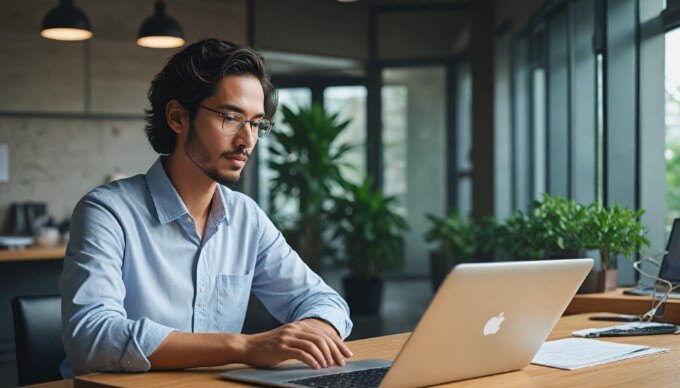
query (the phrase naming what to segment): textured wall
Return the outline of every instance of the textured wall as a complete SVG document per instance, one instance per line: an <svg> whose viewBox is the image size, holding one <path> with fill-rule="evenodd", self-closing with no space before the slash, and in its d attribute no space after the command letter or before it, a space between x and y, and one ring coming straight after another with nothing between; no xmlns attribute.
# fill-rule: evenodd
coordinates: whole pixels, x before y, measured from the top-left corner
<svg viewBox="0 0 680 388"><path fill-rule="evenodd" d="M39 119L5 118L0 121L0 139L9 145L10 153L10 183L0 184L0 212L4 213L8 204L15 201L43 201L48 203L50 213L60 220L69 216L77 200L89 190L103 183L106 176L117 169L129 174L145 172L156 156L144 137L142 121L99 121L75 119Z"/></svg>

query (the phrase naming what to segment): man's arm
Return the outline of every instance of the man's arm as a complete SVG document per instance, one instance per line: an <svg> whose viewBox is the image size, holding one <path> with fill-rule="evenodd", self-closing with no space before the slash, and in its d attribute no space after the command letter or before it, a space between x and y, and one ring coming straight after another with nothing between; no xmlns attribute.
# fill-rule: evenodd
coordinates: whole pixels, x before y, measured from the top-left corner
<svg viewBox="0 0 680 388"><path fill-rule="evenodd" d="M62 297L62 338L70 366L76 374L98 371L146 371L151 367L147 358L173 329L159 324L147 318L128 320L123 304L126 292L122 277L122 264L125 246L124 232L113 209L104 197L90 193L79 202L73 213L70 239L59 284Z"/></svg>
<svg viewBox="0 0 680 388"><path fill-rule="evenodd" d="M295 359L303 362L315 369L345 364L344 358L353 356L351 352L337 335L327 333L328 325L322 322L310 320L288 324L267 332L252 335L234 334L171 333L149 357L152 370L170 370L206 366L217 366L232 363L241 363L257 367L270 367L290 359Z"/></svg>
<svg viewBox="0 0 680 388"><path fill-rule="evenodd" d="M349 308L344 300L302 261L298 254L289 246L285 239L261 209L255 205L260 226L260 234L258 244L258 252L253 279L252 290L274 317L283 322L292 322L313 318L322 320L331 326L343 340L351 333L352 323L349 317Z"/></svg>
<svg viewBox="0 0 680 388"><path fill-rule="evenodd" d="M348 336L352 326L346 302L303 262L287 243L281 234L257 205L253 205L256 210L259 223L258 252L254 273L252 290L274 317L283 322L287 322L301 325L302 331L306 332L311 330L313 334L322 336L323 340L315 345L322 354L331 356L326 358L327 365L344 365L344 358L351 354L341 340Z"/></svg>

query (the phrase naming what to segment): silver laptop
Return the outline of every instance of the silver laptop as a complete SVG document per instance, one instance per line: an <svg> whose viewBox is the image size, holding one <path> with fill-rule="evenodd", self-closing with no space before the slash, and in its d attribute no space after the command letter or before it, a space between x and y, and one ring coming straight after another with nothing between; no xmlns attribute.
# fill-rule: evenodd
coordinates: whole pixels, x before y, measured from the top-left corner
<svg viewBox="0 0 680 388"><path fill-rule="evenodd" d="M256 384L289 387L320 386L337 387L350 386L413 387L426 386L521 369L528 365L555 325L593 265L593 259L563 260L474 264L460 264L448 275L427 310L393 362L373 359L348 362L346 366L315 370L300 363L265 369L245 369L222 372L225 378Z"/></svg>

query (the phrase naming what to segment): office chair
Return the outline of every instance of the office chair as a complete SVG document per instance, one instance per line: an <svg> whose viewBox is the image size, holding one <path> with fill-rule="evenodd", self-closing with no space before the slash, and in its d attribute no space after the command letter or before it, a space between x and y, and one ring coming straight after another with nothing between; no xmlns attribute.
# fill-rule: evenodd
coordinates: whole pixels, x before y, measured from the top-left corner
<svg viewBox="0 0 680 388"><path fill-rule="evenodd" d="M62 379L59 368L61 363L66 357L61 337L61 308L59 295L50 295L46 296L32 296L16 297L12 299L12 304L16 350L16 358L18 374L18 382L20 386L40 383Z"/></svg>

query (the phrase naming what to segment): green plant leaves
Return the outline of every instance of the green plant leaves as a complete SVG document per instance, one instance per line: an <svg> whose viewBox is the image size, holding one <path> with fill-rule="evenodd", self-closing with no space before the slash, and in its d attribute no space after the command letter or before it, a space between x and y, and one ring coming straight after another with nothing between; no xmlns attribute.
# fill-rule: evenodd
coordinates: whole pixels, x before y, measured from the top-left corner
<svg viewBox="0 0 680 388"><path fill-rule="evenodd" d="M458 262L467 261L471 256L485 253L495 259L507 258L518 259L541 259L549 252L574 251L585 249L596 249L600 252L603 268L608 269L611 259L618 255L630 257L638 250L649 245L645 228L639 220L645 210L634 210L624 208L617 204L607 207L598 202L585 206L574 201L543 194L540 200L535 201L529 214L516 210L502 224L491 218L485 219L478 223L462 219L455 209L451 209L443 219L429 213L427 217L432 225L425 235L427 242L438 242L440 251L451 259Z"/></svg>
<svg viewBox="0 0 680 388"><path fill-rule="evenodd" d="M463 219L455 208L450 208L445 217L440 218L432 214L427 214L426 217L432 225L424 236L427 242L435 242L439 243L439 251L446 257L453 262L465 262L472 259L477 247L478 226L470 220Z"/></svg>
<svg viewBox="0 0 680 388"><path fill-rule="evenodd" d="M296 112L285 106L281 108L284 123L289 127L291 131L276 131L272 133L274 140L269 147L271 158L267 164L274 174L269 213L277 214L275 204L290 198L298 198L299 208L299 218L289 226L289 234L298 240L290 242L299 248L300 255L314 268L318 256L329 248L322 240L321 231L325 229L326 215L331 206L333 191L345 189L348 185L341 172L340 167L345 164L341 158L356 145L344 144L336 147L337 138L347 126L350 121L340 121L337 114L329 114L318 104L307 108L303 107Z"/></svg>
<svg viewBox="0 0 680 388"><path fill-rule="evenodd" d="M650 246L650 242L646 235L647 230L638 219L644 214L644 210L633 211L616 204L610 207L603 206L600 202L596 202L589 206L583 224L582 243L585 248L599 250L602 261L603 270L609 268L612 259L619 254L629 258L640 249Z"/></svg>
<svg viewBox="0 0 680 388"><path fill-rule="evenodd" d="M369 278L376 276L381 271L401 267L404 263L404 233L408 230L408 226L404 218L395 211L395 198L384 196L380 190L373 192L371 180L367 179L360 186L350 185L347 194L335 198L335 206L330 218L334 226L334 237L343 243L345 254L341 261L346 262L354 275Z"/></svg>

